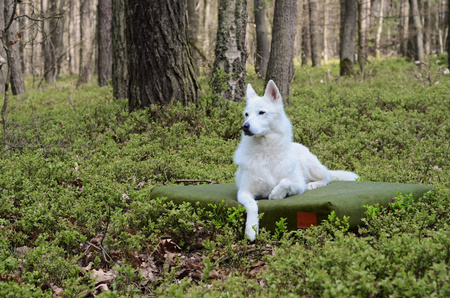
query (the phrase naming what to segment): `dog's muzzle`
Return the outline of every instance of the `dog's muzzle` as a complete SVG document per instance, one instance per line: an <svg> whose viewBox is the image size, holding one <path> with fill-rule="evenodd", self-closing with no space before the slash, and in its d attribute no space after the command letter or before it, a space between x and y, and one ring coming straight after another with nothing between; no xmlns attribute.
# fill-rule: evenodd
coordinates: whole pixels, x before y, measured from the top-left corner
<svg viewBox="0 0 450 298"><path fill-rule="evenodd" d="M243 129L244 134L248 136L252 136L253 134L250 130L250 124L246 122L241 126L242 131Z"/></svg>

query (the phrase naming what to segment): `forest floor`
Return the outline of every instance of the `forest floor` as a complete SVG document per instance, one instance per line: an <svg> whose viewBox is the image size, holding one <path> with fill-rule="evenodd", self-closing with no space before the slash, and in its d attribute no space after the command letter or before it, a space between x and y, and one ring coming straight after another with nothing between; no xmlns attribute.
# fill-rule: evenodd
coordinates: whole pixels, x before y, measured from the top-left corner
<svg viewBox="0 0 450 298"><path fill-rule="evenodd" d="M184 184L186 180L231 183L236 169L231 158L240 140L243 103L222 101L208 89L206 76L202 78L202 96L198 104L185 107L176 104L129 113L126 101L113 99L111 87L84 86L75 89L76 80L67 78L38 90L27 84L28 93L11 98L7 113L6 136L0 133L0 139L6 141L0 152L0 297L87 296L213 296L321 296L344 297L427 296L448 297L450 293L449 272L450 250L450 137L450 75L444 75L446 57L430 59L422 69L403 59L390 59L370 63L363 75L340 79L337 65L297 68L286 110L294 127L294 140L308 146L328 168L350 170L359 174L362 180L433 185L434 190L413 202L407 194L399 194L389 207L373 206L367 208L365 224L356 231L348 231L345 218L330 218L317 227L289 232L280 224L276 234L262 230L254 244L248 243L243 233L245 214L243 209L218 207L208 210L187 204L178 206L163 199L149 199L154 186ZM263 93L264 83L249 70L248 80L259 94Z"/></svg>

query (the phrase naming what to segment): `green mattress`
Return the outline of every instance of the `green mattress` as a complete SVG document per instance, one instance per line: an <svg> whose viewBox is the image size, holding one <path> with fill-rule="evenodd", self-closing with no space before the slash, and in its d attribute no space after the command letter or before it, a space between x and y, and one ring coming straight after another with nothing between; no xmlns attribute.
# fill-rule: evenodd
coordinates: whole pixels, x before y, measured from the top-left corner
<svg viewBox="0 0 450 298"><path fill-rule="evenodd" d="M378 182L361 182L335 181L324 187L315 190L307 191L303 194L289 197L282 200L258 200L259 213L265 213L260 222L260 226L273 231L276 227L275 223L281 218L287 218L287 228L291 230L310 227L319 224L322 220L327 219L329 214L334 210L338 217L349 216L350 229L356 229L362 222L366 209L362 206L379 204L386 207L391 199L397 196L399 192L406 195L412 194L414 199L418 199L433 187L424 185ZM195 203L199 202L200 206L207 208L209 204L224 205L230 207L237 207L242 205L237 201L237 189L234 183L224 184L198 185L188 186L166 186L154 188L151 194L151 198L166 198L178 204L185 202Z"/></svg>

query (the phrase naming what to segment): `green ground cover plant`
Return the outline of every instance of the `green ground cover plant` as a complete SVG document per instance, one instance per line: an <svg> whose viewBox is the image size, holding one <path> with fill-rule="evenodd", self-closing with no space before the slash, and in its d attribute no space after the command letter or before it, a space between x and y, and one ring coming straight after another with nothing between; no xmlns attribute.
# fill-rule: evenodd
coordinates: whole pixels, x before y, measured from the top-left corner
<svg viewBox="0 0 450 298"><path fill-rule="evenodd" d="M176 206L162 198L150 200L150 193L154 186L196 183L231 183L236 169L231 159L239 141L243 104L220 100L207 86L208 77L202 77L202 95L198 104L185 107L176 104L129 113L126 101L113 99L111 87L83 86L75 89L76 80L70 78L38 90L29 87L26 94L12 98L7 113L7 134L0 133L0 139L6 141L0 152L0 297L101 296L177 296L204 297L243 296L398 297L449 296L450 226L450 139L450 76L443 74L445 57L430 59L422 70L404 59L389 59L371 63L363 75L340 79L338 65L310 68L297 67L290 98L286 100L286 110L294 126L294 139L309 147L328 168L356 171L362 180L425 184L432 185L434 190L415 202L408 194L398 194L388 206L368 206L364 223L357 231L348 231L348 218L338 218L333 214L321 225L315 228L288 232L280 218L275 234L262 230L255 243L247 243L243 233L245 210L217 206L206 209L187 204ZM248 80L260 94L263 89L263 82L249 70Z"/></svg>

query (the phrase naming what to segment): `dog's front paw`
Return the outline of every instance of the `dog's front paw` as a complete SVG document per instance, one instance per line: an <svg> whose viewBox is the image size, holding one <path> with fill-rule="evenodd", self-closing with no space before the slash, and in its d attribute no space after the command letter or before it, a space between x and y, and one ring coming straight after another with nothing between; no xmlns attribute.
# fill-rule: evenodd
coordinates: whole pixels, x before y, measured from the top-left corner
<svg viewBox="0 0 450 298"><path fill-rule="evenodd" d="M247 237L250 242L254 242L256 237L256 232L254 228L252 227L246 227L245 234L246 232Z"/></svg>
<svg viewBox="0 0 450 298"><path fill-rule="evenodd" d="M276 200L283 199L285 198L287 194L287 190L283 187L279 185L277 185L272 191L270 195L269 196L269 200Z"/></svg>

